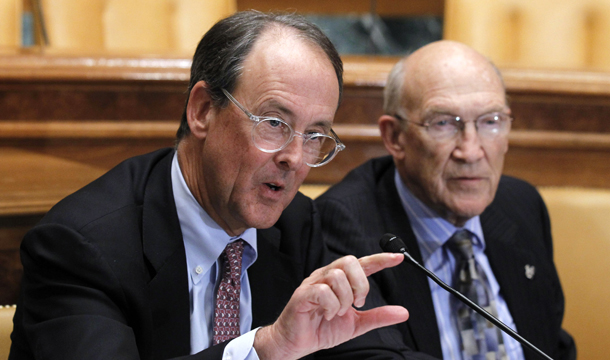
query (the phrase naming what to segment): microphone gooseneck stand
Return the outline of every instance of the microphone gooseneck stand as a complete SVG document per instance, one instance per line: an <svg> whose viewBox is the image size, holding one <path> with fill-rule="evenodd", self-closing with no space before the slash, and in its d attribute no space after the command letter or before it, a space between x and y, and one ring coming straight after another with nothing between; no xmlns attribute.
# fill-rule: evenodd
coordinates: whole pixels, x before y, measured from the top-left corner
<svg viewBox="0 0 610 360"><path fill-rule="evenodd" d="M462 294L445 283L432 272L419 263L409 254L403 241L398 237L392 234L385 234L380 240L380 246L385 252L399 253L403 254L410 262L414 266L422 271L442 288L452 294L486 319L523 345L537 353L546 359L554 360L539 349L491 314Z"/></svg>

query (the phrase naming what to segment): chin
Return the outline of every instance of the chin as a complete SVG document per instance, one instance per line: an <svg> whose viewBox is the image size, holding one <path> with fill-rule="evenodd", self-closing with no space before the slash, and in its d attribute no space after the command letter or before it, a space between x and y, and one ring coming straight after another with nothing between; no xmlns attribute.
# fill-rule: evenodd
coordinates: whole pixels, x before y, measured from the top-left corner
<svg viewBox="0 0 610 360"><path fill-rule="evenodd" d="M465 204L460 206L458 205L455 209L454 214L462 218L469 219L476 216L480 215L486 208L490 203L478 203L476 204Z"/></svg>
<svg viewBox="0 0 610 360"><path fill-rule="evenodd" d="M266 207L258 208L255 213L250 214L246 222L249 228L264 229L272 227L278 220L282 213L282 210Z"/></svg>

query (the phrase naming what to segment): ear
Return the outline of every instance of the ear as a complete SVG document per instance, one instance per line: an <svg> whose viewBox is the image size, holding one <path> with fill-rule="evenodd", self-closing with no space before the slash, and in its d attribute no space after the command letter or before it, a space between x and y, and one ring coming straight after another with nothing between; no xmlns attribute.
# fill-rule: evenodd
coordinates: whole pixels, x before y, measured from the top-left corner
<svg viewBox="0 0 610 360"><path fill-rule="evenodd" d="M381 137L388 152L396 159L402 159L404 156L404 140L405 142L404 130L397 118L387 115L382 115L378 120Z"/></svg>
<svg viewBox="0 0 610 360"><path fill-rule="evenodd" d="M188 124L192 134L199 139L204 139L207 135L210 119L214 112L213 109L212 100L208 91L206 82L200 81L193 86L190 93L186 113Z"/></svg>

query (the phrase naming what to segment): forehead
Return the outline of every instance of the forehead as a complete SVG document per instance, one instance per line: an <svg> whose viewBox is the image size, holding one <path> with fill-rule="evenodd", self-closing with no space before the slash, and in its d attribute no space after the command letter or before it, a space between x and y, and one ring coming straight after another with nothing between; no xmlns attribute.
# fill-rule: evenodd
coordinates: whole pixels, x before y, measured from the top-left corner
<svg viewBox="0 0 610 360"><path fill-rule="evenodd" d="M405 83L406 95L411 109L427 111L443 110L466 111L473 108L478 108L483 112L488 108L492 110L499 110L506 106L505 91L500 77L495 68L484 58L477 54L463 53L451 54L440 54L436 53L434 59L427 56L417 59L406 73Z"/></svg>
<svg viewBox="0 0 610 360"><path fill-rule="evenodd" d="M236 92L248 102L248 106L260 106L265 105L274 106L283 111L296 113L299 107L306 107L320 117L332 122L339 99L339 87L337 77L333 67L325 53L317 46L296 36L296 31L292 29L280 28L274 28L264 32L255 43L250 53L244 62L242 72L237 85Z"/></svg>

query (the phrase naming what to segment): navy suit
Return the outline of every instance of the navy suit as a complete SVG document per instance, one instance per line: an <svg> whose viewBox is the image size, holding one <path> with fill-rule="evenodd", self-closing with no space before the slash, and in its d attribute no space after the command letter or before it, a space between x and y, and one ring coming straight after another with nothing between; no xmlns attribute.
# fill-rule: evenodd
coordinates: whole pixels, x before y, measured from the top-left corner
<svg viewBox="0 0 610 360"><path fill-rule="evenodd" d="M544 202L534 187L520 180L502 176L494 201L485 210L480 217L486 244L486 253L519 333L554 359L574 359L576 352L573 340L561 327L564 309L564 298L554 263L549 217ZM390 156L371 160L348 174L344 180L332 187L316 200L323 222L323 232L329 248L338 255L352 254L358 257L380 252L379 239L386 233L391 233L403 238L410 253L418 262L423 263L418 244L402 205L394 183L395 166ZM411 356L423 358L442 358L440 337L427 278L424 273L407 264L403 264L397 267L385 270L371 277L372 290L369 294L369 304L377 305L385 303L402 305L410 311L410 317L408 321L397 326L393 335L385 335L387 341L398 341L398 346L405 345L415 352ZM535 266L535 273L532 280L525 276L525 266ZM526 359L539 359L538 355L524 348Z"/></svg>
<svg viewBox="0 0 610 360"><path fill-rule="evenodd" d="M84 188L58 203L24 238L21 250L24 273L21 295L15 315L10 360L30 359L166 359L171 358L220 359L226 342L190 356L190 309L185 250L172 192L170 170L174 149L164 149L127 160ZM258 259L248 271L252 293L253 327L271 324L281 312L295 290L312 271L324 265L328 260L326 247L321 240L319 217L311 200L299 193L284 212L274 227L258 231ZM348 359L365 358L367 351L359 352L356 345L357 354L345 355ZM331 357L342 358L339 353Z"/></svg>

